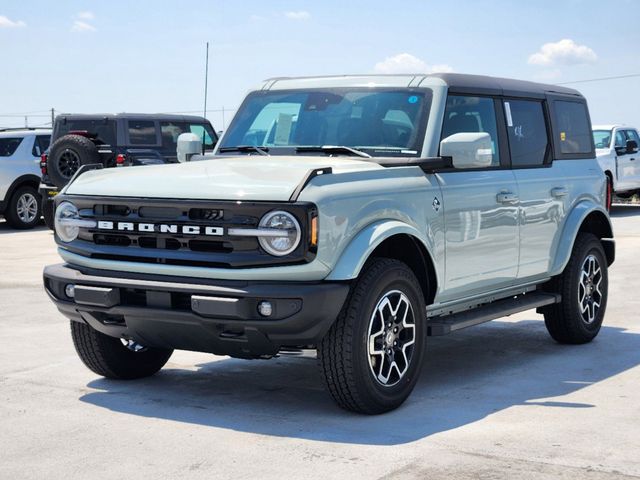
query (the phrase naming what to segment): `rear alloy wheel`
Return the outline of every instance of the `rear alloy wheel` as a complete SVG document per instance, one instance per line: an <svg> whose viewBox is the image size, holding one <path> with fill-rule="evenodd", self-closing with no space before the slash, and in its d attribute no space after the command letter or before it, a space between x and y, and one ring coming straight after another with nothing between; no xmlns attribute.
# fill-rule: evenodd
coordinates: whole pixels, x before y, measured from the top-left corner
<svg viewBox="0 0 640 480"><path fill-rule="evenodd" d="M426 310L423 292L414 274L406 264L394 259L377 258L368 263L353 286L343 308L336 321L318 346L318 361L328 390L338 405L345 409L366 414L379 414L395 409L403 403L416 385L422 366L426 345Z"/></svg>
<svg viewBox="0 0 640 480"><path fill-rule="evenodd" d="M10 200L6 215L7 222L13 227L19 229L27 229L32 228L40 221L41 213L41 202L39 194L33 187L25 186L15 191Z"/></svg>
<svg viewBox="0 0 640 480"><path fill-rule="evenodd" d="M576 238L570 259L562 274L554 278L547 286L547 290L562 295L561 302L544 308L545 324L550 335L559 343L580 344L589 342L597 336L601 327L606 309L608 288L608 274L606 257L600 240L592 234L582 233Z"/></svg>

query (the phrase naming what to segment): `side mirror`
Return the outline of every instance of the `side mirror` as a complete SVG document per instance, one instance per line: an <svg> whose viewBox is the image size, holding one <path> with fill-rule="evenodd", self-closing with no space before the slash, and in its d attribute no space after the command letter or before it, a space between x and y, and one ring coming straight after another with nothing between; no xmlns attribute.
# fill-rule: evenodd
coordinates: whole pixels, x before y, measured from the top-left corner
<svg viewBox="0 0 640 480"><path fill-rule="evenodd" d="M630 154L632 153L636 153L638 150L638 145L636 141L634 140L627 140L626 143L626 153Z"/></svg>
<svg viewBox="0 0 640 480"><path fill-rule="evenodd" d="M440 143L440 156L445 157L451 157L454 168L483 168L491 166L493 159L491 136L486 132L478 133L464 132L454 134L444 139Z"/></svg>
<svg viewBox="0 0 640 480"><path fill-rule="evenodd" d="M179 135L177 142L177 158L180 163L188 162L194 154L195 155L200 154L202 150L202 141L198 135L191 133L184 133Z"/></svg>

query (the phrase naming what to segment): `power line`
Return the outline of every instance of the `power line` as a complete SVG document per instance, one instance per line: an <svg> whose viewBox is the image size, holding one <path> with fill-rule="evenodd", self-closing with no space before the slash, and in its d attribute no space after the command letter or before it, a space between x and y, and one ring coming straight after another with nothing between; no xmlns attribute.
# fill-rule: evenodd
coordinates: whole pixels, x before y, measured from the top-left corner
<svg viewBox="0 0 640 480"><path fill-rule="evenodd" d="M580 80L565 82L558 83L558 85L562 85L582 83L593 82L613 80L631 78L640 77L640 73L634 74L622 75L618 76L604 77L589 79Z"/></svg>

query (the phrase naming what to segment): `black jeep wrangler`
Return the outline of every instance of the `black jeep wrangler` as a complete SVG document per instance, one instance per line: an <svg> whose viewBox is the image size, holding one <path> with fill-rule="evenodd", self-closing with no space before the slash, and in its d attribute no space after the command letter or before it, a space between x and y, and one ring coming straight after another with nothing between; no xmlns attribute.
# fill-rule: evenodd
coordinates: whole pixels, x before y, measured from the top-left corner
<svg viewBox="0 0 640 480"><path fill-rule="evenodd" d="M165 114L143 114L122 113L118 114L62 114L55 118L50 147L46 153L42 155L40 165L42 173L40 192L43 198L43 212L46 224L53 229L53 198L69 181L82 165L99 163L106 167L145 165L177 162L176 152L177 138L181 133L195 133L203 139L203 150L213 150L218 137L210 122L203 117Z"/></svg>

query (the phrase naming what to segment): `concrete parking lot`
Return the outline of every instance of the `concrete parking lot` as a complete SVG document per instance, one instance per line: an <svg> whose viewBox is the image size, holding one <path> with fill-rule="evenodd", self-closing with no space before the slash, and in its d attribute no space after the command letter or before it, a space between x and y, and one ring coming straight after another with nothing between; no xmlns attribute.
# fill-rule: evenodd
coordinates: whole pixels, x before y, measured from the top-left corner
<svg viewBox="0 0 640 480"><path fill-rule="evenodd" d="M610 271L609 303L604 327L595 342L581 346L560 346L549 339L540 316L531 311L432 340L422 378L406 405L396 411L379 417L354 416L335 407L320 380L313 355L285 356L268 361L248 361L177 351L166 368L150 379L120 383L99 378L83 366L73 350L67 320L58 313L41 288L41 267L58 261L51 233L44 228L26 232L13 231L0 222L0 479L210 478L449 478L542 478L597 479L640 477L640 324L637 313L640 309L640 207L615 207L613 217L618 259Z"/></svg>

